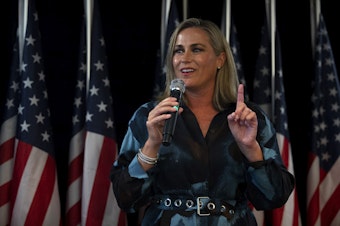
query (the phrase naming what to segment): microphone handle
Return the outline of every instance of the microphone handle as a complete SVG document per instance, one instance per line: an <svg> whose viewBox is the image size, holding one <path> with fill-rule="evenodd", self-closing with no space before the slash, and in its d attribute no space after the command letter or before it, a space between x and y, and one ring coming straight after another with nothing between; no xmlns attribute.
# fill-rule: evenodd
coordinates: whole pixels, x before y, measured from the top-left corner
<svg viewBox="0 0 340 226"><path fill-rule="evenodd" d="M170 145L174 132L177 120L179 106L175 106L173 107L178 109L177 110L176 112L171 112L171 117L165 121L165 125L163 131L163 142L162 140L163 145L168 146ZM178 98L177 99L177 101L179 101L181 100L181 96L182 94L180 90L174 89L175 90L171 90L170 96Z"/></svg>

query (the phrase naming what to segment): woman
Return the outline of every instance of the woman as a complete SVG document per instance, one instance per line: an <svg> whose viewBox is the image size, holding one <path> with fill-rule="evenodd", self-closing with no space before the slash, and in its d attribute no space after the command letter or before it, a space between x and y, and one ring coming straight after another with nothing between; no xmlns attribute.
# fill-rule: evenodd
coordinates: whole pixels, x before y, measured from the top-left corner
<svg viewBox="0 0 340 226"><path fill-rule="evenodd" d="M260 108L253 104L244 102L244 88L238 81L235 65L230 48L219 28L212 22L195 18L189 18L178 25L170 40L166 63L167 67L166 88L158 100L143 104L131 118L127 132L121 146L119 157L112 167L111 176L113 187L119 206L127 212L134 212L145 206L145 213L141 222L142 226L162 225L258 225L249 206L249 201L257 210L268 210L282 206L287 200L294 187L294 177L287 170L282 162L276 138L276 133L269 119ZM178 109L178 116L173 136L170 145L162 145L163 131L166 120ZM181 79L185 85L182 101L170 96L170 83L175 79ZM181 105L179 109L173 106Z"/></svg>

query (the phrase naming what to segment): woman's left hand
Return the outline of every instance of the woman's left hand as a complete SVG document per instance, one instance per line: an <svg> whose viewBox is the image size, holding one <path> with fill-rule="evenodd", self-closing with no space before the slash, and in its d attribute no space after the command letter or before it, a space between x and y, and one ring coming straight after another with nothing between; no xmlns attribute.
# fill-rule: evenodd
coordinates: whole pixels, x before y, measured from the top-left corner
<svg viewBox="0 0 340 226"><path fill-rule="evenodd" d="M243 154L251 161L263 160L256 157L261 153L261 158L262 158L262 153L263 152L259 152L260 148L258 142L256 141L258 122L256 113L249 108L247 106L244 102L244 87L241 83L238 88L238 94L236 106L236 110L227 116L229 127L235 139Z"/></svg>

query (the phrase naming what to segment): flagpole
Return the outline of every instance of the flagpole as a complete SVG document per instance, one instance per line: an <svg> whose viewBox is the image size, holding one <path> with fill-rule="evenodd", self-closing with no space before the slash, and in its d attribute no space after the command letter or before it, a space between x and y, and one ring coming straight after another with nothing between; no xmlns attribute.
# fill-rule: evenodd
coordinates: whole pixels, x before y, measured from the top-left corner
<svg viewBox="0 0 340 226"><path fill-rule="evenodd" d="M188 0L183 0L183 19L184 21L187 17L188 19Z"/></svg>
<svg viewBox="0 0 340 226"><path fill-rule="evenodd" d="M226 14L225 21L225 36L228 43L230 42L230 29L231 29L230 27L231 9L230 10L231 5L230 0L225 0L225 10Z"/></svg>
<svg viewBox="0 0 340 226"><path fill-rule="evenodd" d="M271 93L271 119L275 118L273 117L275 112L275 74L276 70L275 59L275 42L276 20L276 16L275 11L276 13L276 7L275 0L266 0L266 15L268 19L269 17L269 35L271 47L271 88L272 86Z"/></svg>
<svg viewBox="0 0 340 226"><path fill-rule="evenodd" d="M310 17L311 25L311 35L312 53L314 59L315 53L315 41L316 37L315 36L317 27L319 23L319 17L321 10L320 0L310 0L310 13L311 19Z"/></svg>
<svg viewBox="0 0 340 226"><path fill-rule="evenodd" d="M161 48L160 46L161 50L160 54L161 58L161 65L165 64L164 63L164 57L166 53L165 52L164 45L165 47L165 39L168 21L168 15L170 10L171 0L163 0L162 3L162 7L161 24Z"/></svg>
<svg viewBox="0 0 340 226"><path fill-rule="evenodd" d="M22 57L23 57L23 53L24 39L26 31L27 23L28 4L28 0L18 0L18 24L17 35L19 42L18 50L19 52L19 65L21 65Z"/></svg>
<svg viewBox="0 0 340 226"><path fill-rule="evenodd" d="M88 94L89 89L91 64L90 65L91 59L91 40L92 22L93 2L93 0L84 0L85 9L86 15L86 93Z"/></svg>
<svg viewBox="0 0 340 226"><path fill-rule="evenodd" d="M276 60L275 62L276 56L276 47L275 42L276 44L276 37L275 39L276 33L276 0L271 0L271 30L271 53L272 81L272 114L274 117L275 107L275 92L276 88L275 85L276 67Z"/></svg>

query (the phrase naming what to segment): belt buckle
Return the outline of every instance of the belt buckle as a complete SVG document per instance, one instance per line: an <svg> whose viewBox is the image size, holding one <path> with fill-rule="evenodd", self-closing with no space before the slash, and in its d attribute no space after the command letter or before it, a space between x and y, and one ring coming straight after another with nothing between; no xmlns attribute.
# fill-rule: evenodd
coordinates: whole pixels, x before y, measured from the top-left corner
<svg viewBox="0 0 340 226"><path fill-rule="evenodd" d="M201 208L205 207L204 206L204 204L202 200L207 199L208 199L209 202L210 198L207 196L199 196L201 197L197 197L197 214L200 216L209 216L210 214L209 212L205 213L203 213L201 212Z"/></svg>

